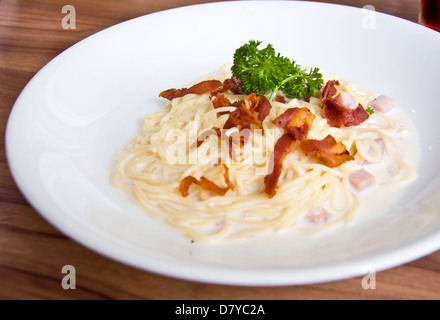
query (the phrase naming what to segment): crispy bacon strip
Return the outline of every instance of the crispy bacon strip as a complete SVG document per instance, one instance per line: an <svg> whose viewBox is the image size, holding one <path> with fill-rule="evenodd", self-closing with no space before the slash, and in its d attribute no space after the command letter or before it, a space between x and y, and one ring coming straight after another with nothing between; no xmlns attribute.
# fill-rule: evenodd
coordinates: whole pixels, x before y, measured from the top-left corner
<svg viewBox="0 0 440 320"><path fill-rule="evenodd" d="M323 164L331 168L334 168L339 166L346 162L354 160L354 157L350 155L349 151L346 149L345 145L341 142L337 142L333 136L329 135L323 140L305 140L300 143L301 148L305 153L308 156L315 158Z"/></svg>
<svg viewBox="0 0 440 320"><path fill-rule="evenodd" d="M282 103L286 103L286 100L284 96L277 95L279 96L276 96L274 100L277 102Z"/></svg>
<svg viewBox="0 0 440 320"><path fill-rule="evenodd" d="M275 196L276 192L276 188L280 176L282 171L283 163L286 157L292 150L294 146L296 140L293 136L286 132L277 142L275 146L271 164L271 173L266 176L264 180L266 194L271 198Z"/></svg>
<svg viewBox="0 0 440 320"><path fill-rule="evenodd" d="M225 165L223 163L224 170L224 174L223 174L225 182L227 185L229 189L233 191L235 188L231 181L229 179L229 168Z"/></svg>
<svg viewBox="0 0 440 320"><path fill-rule="evenodd" d="M214 92L212 93L211 94L211 100L213 104L214 109L222 108L223 107L234 106L234 105L223 93L219 92ZM220 116L227 114L230 114L230 111L224 111L226 112L221 112L217 114Z"/></svg>
<svg viewBox="0 0 440 320"><path fill-rule="evenodd" d="M354 110L344 110L341 117L342 119L342 123L345 127L356 126L360 125L368 119L369 119L370 115L360 103L357 108Z"/></svg>
<svg viewBox="0 0 440 320"><path fill-rule="evenodd" d="M173 100L175 98L182 97L188 94L199 94L199 95L213 91L217 89L222 86L222 82L218 80L206 80L194 85L189 88L175 89L169 89L164 91L159 94L159 96L165 98L169 100Z"/></svg>
<svg viewBox="0 0 440 320"><path fill-rule="evenodd" d="M269 114L272 106L269 101L265 96L252 93L243 100L238 101L233 104L237 109L230 113L229 117L223 128L227 130L235 127L239 128L240 134L240 145L243 146L247 142L250 135L250 129L252 124L262 127L262 123ZM233 159L233 149L232 145L234 141L231 136L229 139L229 154Z"/></svg>
<svg viewBox="0 0 440 320"><path fill-rule="evenodd" d="M328 98L323 101L323 109L324 115L328 122L330 126L334 127L339 128L343 126L347 127L360 125L370 117L368 113L360 103L357 108L352 110L350 109L345 109L345 107L335 102L333 98Z"/></svg>
<svg viewBox="0 0 440 320"><path fill-rule="evenodd" d="M286 129L292 136L301 141L307 138L308 133L310 130L316 117L308 108L299 108L295 107L287 110L286 112L274 120L274 123L278 126Z"/></svg>
<svg viewBox="0 0 440 320"><path fill-rule="evenodd" d="M188 88L176 89L174 88L166 90L160 93L159 96L167 99L171 100L175 98L182 97L188 94L200 94L210 93L214 96L218 93L223 93L230 90L234 94L242 94L241 90L239 86L239 80L234 77L230 77L232 78L227 79L222 82L218 80L209 80L203 81Z"/></svg>
<svg viewBox="0 0 440 320"><path fill-rule="evenodd" d="M224 129L229 129L233 127L239 127L239 128L253 124L261 126L262 122L263 122L270 112L272 106L266 97L262 95L257 96L254 92L245 98L245 100L238 101L233 105L237 107L230 115L227 121L224 126Z"/></svg>
<svg viewBox="0 0 440 320"><path fill-rule="evenodd" d="M348 109L343 105L339 103L335 100L333 96L337 93L336 86L339 85L339 82L334 80L329 80L323 90L321 103L323 107L323 112L326 119L330 126L334 127L339 128L343 126L347 127L360 125L370 117L368 113L360 103L356 109Z"/></svg>
<svg viewBox="0 0 440 320"><path fill-rule="evenodd" d="M194 183L206 190L208 190L218 194L222 196L226 194L230 190L234 190L234 185L230 182L229 177L229 168L223 164L224 170L224 176L225 182L228 186L223 188L218 186L213 182L205 177L201 177L199 181L195 177L191 176L186 177L181 181L179 189L180 192L183 197L187 197L189 194L189 187Z"/></svg>
<svg viewBox="0 0 440 320"><path fill-rule="evenodd" d="M330 96L334 96L337 92L336 86L340 86L340 82L336 80L329 80L323 88L321 93L322 97L322 99L325 99L329 97Z"/></svg>
<svg viewBox="0 0 440 320"><path fill-rule="evenodd" d="M222 88L220 89L222 93L223 92L230 91L234 94L242 94L241 88L239 86L239 80L233 76L231 78L224 80Z"/></svg>
<svg viewBox="0 0 440 320"><path fill-rule="evenodd" d="M260 124L264 121L269 114L271 110L272 106L268 99L265 96L261 95L256 98L258 100L257 105L255 109L256 112L258 112L258 119L260 122Z"/></svg>
<svg viewBox="0 0 440 320"><path fill-rule="evenodd" d="M222 93L217 93L216 95L211 98L214 108L217 109L222 107L233 106L233 105L229 99L225 97L226 96Z"/></svg>
<svg viewBox="0 0 440 320"><path fill-rule="evenodd" d="M234 104L238 107L234 111L230 113L229 117L224 126L224 129L229 129L235 127L241 128L241 127L253 124L259 124L258 119L251 111L246 105L244 101L240 101L240 103L236 103Z"/></svg>

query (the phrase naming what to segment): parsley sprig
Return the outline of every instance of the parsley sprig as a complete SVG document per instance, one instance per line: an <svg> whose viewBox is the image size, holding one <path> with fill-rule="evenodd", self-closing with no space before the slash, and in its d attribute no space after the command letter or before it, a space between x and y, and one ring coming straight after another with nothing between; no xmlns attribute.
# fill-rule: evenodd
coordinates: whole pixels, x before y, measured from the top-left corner
<svg viewBox="0 0 440 320"><path fill-rule="evenodd" d="M366 111L369 115L373 115L375 112L375 111L372 107L368 106L366 110Z"/></svg>
<svg viewBox="0 0 440 320"><path fill-rule="evenodd" d="M240 80L240 87L243 93L247 94L254 93L263 95L271 91L270 102L276 97L278 91L280 90L289 98L293 99L316 95L323 85L322 75L317 67L307 71L294 61L288 58L276 53L271 43L265 49L258 49L261 41L250 40L249 42L236 50L234 57L233 65L231 69L234 76Z"/></svg>

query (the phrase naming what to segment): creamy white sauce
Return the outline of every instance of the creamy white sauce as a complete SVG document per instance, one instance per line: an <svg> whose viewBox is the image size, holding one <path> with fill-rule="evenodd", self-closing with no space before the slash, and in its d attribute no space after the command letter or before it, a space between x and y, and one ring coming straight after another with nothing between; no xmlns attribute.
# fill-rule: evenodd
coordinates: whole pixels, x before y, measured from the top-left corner
<svg viewBox="0 0 440 320"><path fill-rule="evenodd" d="M277 232L279 236L285 236L287 240L296 242L306 240L312 236L320 233L333 232L342 226L357 226L368 222L380 215L386 214L397 207L399 202L417 176L419 160L419 135L409 116L397 103L392 109L385 113L376 112L360 127L380 125L384 120L378 115L382 115L396 124L395 130L387 136L395 143L390 150L384 149L382 158L378 161L373 163L365 162L352 167L351 172L364 169L375 177L375 183L363 191L359 191L349 184L349 191L357 198L359 207L354 214L352 220L346 223L338 220L342 213L332 211L326 203L318 204L314 209L325 209L328 213L328 221L317 224L310 217L311 212L305 212L299 216L294 227ZM348 82L341 80L341 88L356 96L357 102L365 106L378 95L362 89ZM255 237L265 242L274 237L274 231L267 231ZM291 108L304 106L301 101L293 100L287 105ZM399 156L409 171L396 162L394 154ZM328 75L324 80L339 79L336 75ZM340 207L346 205L345 199L340 199ZM315 104L320 103L320 99L316 99ZM317 137L309 137L317 139Z"/></svg>
<svg viewBox="0 0 440 320"><path fill-rule="evenodd" d="M419 159L419 135L409 116L404 111L400 106L396 105L394 108L384 114L387 118L397 124L397 129L388 136L395 142L394 150L384 150L383 156L381 160L375 163L363 163L353 167L352 171L364 169L375 177L375 184L362 191L357 191L353 186L349 186L350 191L358 198L359 206L354 215L352 221L347 224L352 225L357 225L368 221L397 207L397 204L402 197L416 178L417 174ZM305 237L309 237L311 232L320 228L325 227L325 223L318 226L310 221L309 213L305 212L298 220L296 226L297 232L291 234L295 239L300 240ZM410 169L411 173L401 167L387 151L395 153L400 157L406 166ZM327 209L331 217L327 223L331 224L337 219L338 215L333 212L324 204L318 206ZM373 115L367 120L369 125L380 124L380 118ZM365 92L364 98L364 103L374 95ZM329 229L333 230L338 225L332 225ZM405 178L405 181L399 183L397 182ZM375 114L380 114L377 110ZM338 224L343 225L343 222Z"/></svg>
<svg viewBox="0 0 440 320"><path fill-rule="evenodd" d="M413 171L414 175L407 181L397 184L393 184L393 181L399 180L407 172L400 172L397 176L393 176L398 166L392 157L386 151L382 160L377 163L364 165L358 168L363 168L376 177L376 184L366 190L357 193L360 201L360 207L353 222L358 223L374 217L378 214L387 212L395 206L406 190L412 181L416 178L419 159L419 141L417 131L410 119L398 105L391 110L384 114L390 119L396 122L399 126L398 130L391 135L397 146L394 151L398 153L407 166ZM406 171L402 167L401 171Z"/></svg>
<svg viewBox="0 0 440 320"><path fill-rule="evenodd" d="M380 161L366 164L361 162L355 166L350 167L350 173L363 168L375 177L375 184L360 192L349 185L349 192L355 196L359 205L349 225L358 225L380 215L389 212L396 204L416 177L419 158L419 140L417 131L408 115L398 105L383 115L394 123L397 127L387 135L394 144L384 154ZM340 219L344 214L343 210L335 211L326 203L317 203L316 208L326 210L325 219L317 224L311 222L309 210L296 218L294 226L286 228L281 231L273 230L250 235L259 239L273 239L285 236L290 240L306 240L317 231L323 228L333 231L345 223ZM341 80L341 86L337 88L354 95L357 102L365 106L378 95L361 89L348 82ZM309 139L322 139L330 133L339 141L337 129L329 127L326 119L321 116L314 124L309 134ZM274 103L273 104L275 110L279 105L278 116L288 108L307 106L316 108L314 112L322 113L319 99L312 99L311 105L299 100L292 100L287 105ZM173 209L190 212L192 208L184 203L175 203L158 199L154 204L159 212ZM211 223L203 226L197 226L200 232L206 234L214 233L223 227L225 221L220 215L219 218ZM380 127L385 121L377 110L366 122L359 126L360 130L372 127ZM206 210L220 206L227 208L230 204L227 195L225 197L217 198L207 202ZM245 216L251 221L258 218L248 213L249 208L241 208L239 212L228 212L227 215L234 216ZM157 173L167 181L179 181L175 175L169 175L166 171ZM230 77L227 66L220 74L210 77L223 80ZM356 203L348 203L343 199L337 199L338 206L345 207L349 210ZM238 235L244 226L233 225L228 233ZM260 183L251 193L264 193L264 186ZM260 209L271 207L270 199L266 200ZM403 182L398 183L409 175L405 167L414 175ZM395 153L403 161L404 167L395 160ZM330 75L323 80L338 79L338 76ZM215 174L224 180L221 171ZM210 193L206 192L206 198L202 200L209 200ZM129 180L125 181L123 176L122 182L129 184ZM193 174L191 172L186 172L185 176ZM377 138L372 135L371 139ZM162 210L164 205L166 209ZM352 129L357 130L358 127Z"/></svg>

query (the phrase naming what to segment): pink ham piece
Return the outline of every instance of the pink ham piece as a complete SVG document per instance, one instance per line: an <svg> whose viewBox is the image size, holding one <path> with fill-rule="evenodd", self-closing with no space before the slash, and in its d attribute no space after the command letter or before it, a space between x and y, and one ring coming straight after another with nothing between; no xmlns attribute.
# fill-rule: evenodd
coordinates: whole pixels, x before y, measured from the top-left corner
<svg viewBox="0 0 440 320"><path fill-rule="evenodd" d="M349 180L351 184L357 191L361 192L368 188L369 187L375 184L375 177L367 171L365 169L361 169L359 170L354 172L349 175Z"/></svg>
<svg viewBox="0 0 440 320"><path fill-rule="evenodd" d="M326 209L319 207L315 207L311 208L309 213L307 216L307 218L310 222L311 223L316 226L321 226L326 224L330 219L331 215Z"/></svg>
<svg viewBox="0 0 440 320"><path fill-rule="evenodd" d="M389 110L393 108L395 103L393 98L383 95L381 95L369 103L369 106L379 112L384 113L388 112Z"/></svg>
<svg viewBox="0 0 440 320"><path fill-rule="evenodd" d="M355 110L358 106L356 103L356 101L355 97L345 92L341 91L334 99L334 102L340 105L341 105L347 109L351 110Z"/></svg>

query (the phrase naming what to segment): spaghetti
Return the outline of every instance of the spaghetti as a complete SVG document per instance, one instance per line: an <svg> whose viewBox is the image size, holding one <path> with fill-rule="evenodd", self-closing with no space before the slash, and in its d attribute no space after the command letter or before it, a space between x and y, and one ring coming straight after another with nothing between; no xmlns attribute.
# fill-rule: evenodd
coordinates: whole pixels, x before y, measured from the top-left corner
<svg viewBox="0 0 440 320"><path fill-rule="evenodd" d="M218 129L224 128L230 114L238 108L232 104L247 97L228 91L223 94L231 102L230 106L214 107L210 93L196 94L190 93L174 97L164 109L152 114L145 115L142 133L126 148L124 156L117 161L112 181L115 186L133 194L137 201L145 210L181 230L191 239L210 240L229 238L246 238L258 233L285 230L289 230L297 225L306 226L310 231L315 232L342 221L348 222L352 220L359 206L359 193L350 184L350 173L367 164L380 165L384 157L390 160L390 175L376 180L377 187L388 187L411 180L415 171L404 161L394 138L402 128L384 113L376 112L366 121L358 126L346 127L332 127L324 116L321 98L311 97L310 101L278 99L271 103L272 107L260 125L247 127L249 131L245 134L236 127L226 129L220 134ZM329 135L342 144L351 155L352 160L332 168L307 155L296 140L291 151L285 156L276 188L276 193L271 199L265 192L265 178L271 170L275 145L286 132L284 128L276 125L273 121L292 108L307 108L314 117L313 125L308 132L308 139L323 140ZM374 96L339 78L338 90L351 94L358 103L367 106ZM215 184L223 194L216 193L199 185L203 179ZM184 196L180 191L185 178L188 184ZM318 219L313 216L317 212L326 213ZM222 80L230 78L230 72L225 72ZM334 75L327 79L337 79Z"/></svg>

